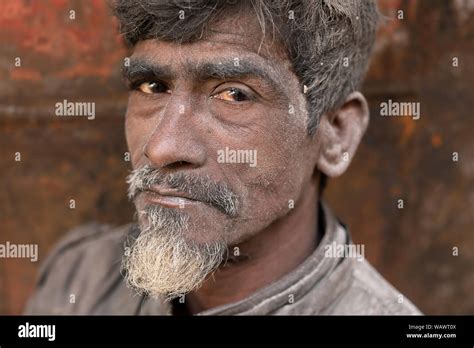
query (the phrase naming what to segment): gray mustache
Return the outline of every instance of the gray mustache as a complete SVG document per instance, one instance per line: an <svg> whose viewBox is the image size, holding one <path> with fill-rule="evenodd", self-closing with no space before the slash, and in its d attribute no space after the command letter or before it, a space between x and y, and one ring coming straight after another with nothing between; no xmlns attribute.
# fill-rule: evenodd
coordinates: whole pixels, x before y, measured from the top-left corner
<svg viewBox="0 0 474 348"><path fill-rule="evenodd" d="M208 176L199 176L191 174L181 173L167 173L160 168L156 168L150 165L145 166L132 170L129 176L127 176L127 183L129 184L128 197L132 202L142 192L148 190L154 185L161 185L184 193L193 199L207 204L215 208L230 217L234 217L238 216L239 204L239 197L224 183L214 181Z"/></svg>

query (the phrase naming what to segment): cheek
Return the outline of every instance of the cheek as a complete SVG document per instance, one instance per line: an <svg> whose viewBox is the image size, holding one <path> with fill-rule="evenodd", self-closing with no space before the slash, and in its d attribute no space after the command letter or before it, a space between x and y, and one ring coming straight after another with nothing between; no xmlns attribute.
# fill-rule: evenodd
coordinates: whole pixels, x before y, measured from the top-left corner
<svg viewBox="0 0 474 348"><path fill-rule="evenodd" d="M305 174L295 163L292 163L292 158L282 158L280 163L274 163L270 166L264 167L257 173L248 177L245 185L247 198L245 206L247 213L257 219L273 220L285 214L288 212L290 201L296 201L300 195L303 186Z"/></svg>
<svg viewBox="0 0 474 348"><path fill-rule="evenodd" d="M261 230L280 217L284 216L290 209L291 201L296 202L300 196L306 180L312 172L310 159L305 157L305 133L300 131L295 127L289 137L287 132L282 136L281 132L266 133L265 137L259 137L260 141L254 146L257 150L257 165L254 169L248 166L237 171L242 190L242 216L246 222L246 228L255 232ZM291 131L288 126L286 131Z"/></svg>
<svg viewBox="0 0 474 348"><path fill-rule="evenodd" d="M150 135L150 133L154 128L153 118L137 117L137 113L132 110L134 109L129 107L125 116L125 135L128 148L131 155L131 163L135 169L143 158L144 153L143 152L144 147Z"/></svg>
<svg viewBox="0 0 474 348"><path fill-rule="evenodd" d="M141 144L140 144L143 137L139 136L140 132L139 127L134 120L126 116L125 123L125 133L127 145L129 151L131 156L131 162L133 167L136 168L139 160L141 156L139 149ZM141 148L143 148L142 144Z"/></svg>

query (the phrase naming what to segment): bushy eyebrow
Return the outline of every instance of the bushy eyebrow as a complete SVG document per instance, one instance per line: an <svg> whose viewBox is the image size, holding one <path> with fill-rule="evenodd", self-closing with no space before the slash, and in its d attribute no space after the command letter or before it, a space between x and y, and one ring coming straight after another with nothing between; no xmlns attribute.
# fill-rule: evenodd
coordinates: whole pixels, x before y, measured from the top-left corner
<svg viewBox="0 0 474 348"><path fill-rule="evenodd" d="M140 59L135 59L130 61L128 65L123 67L122 71L122 75L125 80L129 81L133 81L139 79L145 78L168 79L173 77L173 72L170 66L166 65L162 65L150 62L146 60Z"/></svg>
<svg viewBox="0 0 474 348"><path fill-rule="evenodd" d="M239 60L226 58L228 59L216 59L212 61L194 63L190 61L186 61L185 74L198 81L203 81L212 79L225 80L223 81L239 78L249 78L256 77L265 85L271 88L282 96L287 97L287 94L281 81L271 69L251 60ZM165 65L141 58L132 58L129 65L123 68L123 77L130 82L139 79L145 79L170 80L177 77L178 73L174 71L170 65Z"/></svg>
<svg viewBox="0 0 474 348"><path fill-rule="evenodd" d="M268 68L263 67L259 64L256 64L250 61L240 61L225 59L227 60L221 60L209 62L201 62L196 64L189 69L189 71L197 80L217 79L226 80L234 78L251 77L256 77L272 85L279 85L279 82L273 78Z"/></svg>

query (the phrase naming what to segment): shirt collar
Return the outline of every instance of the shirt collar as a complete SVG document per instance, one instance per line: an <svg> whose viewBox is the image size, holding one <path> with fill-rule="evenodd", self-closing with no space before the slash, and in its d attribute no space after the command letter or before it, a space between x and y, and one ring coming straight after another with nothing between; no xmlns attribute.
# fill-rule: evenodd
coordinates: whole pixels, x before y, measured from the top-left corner
<svg viewBox="0 0 474 348"><path fill-rule="evenodd" d="M319 244L312 254L301 264L295 269L278 280L262 288L243 300L209 309L197 314L200 315L262 315L269 314L288 304L290 298L295 302L299 301L307 292L322 284L321 288L325 288L324 281L343 260L343 258L337 257L325 257L326 246L334 243L339 244L345 244L350 243L350 238L346 230L325 203L321 202L319 207L320 211L319 216L324 219L324 234ZM315 304L312 304L314 312L318 312L325 307L331 296L323 296L326 300L316 304L318 308L314 308Z"/></svg>

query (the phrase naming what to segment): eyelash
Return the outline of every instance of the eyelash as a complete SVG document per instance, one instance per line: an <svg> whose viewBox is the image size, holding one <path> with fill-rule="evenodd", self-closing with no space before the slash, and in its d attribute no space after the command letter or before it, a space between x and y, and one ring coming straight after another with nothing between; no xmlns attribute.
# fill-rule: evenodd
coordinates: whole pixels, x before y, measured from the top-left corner
<svg viewBox="0 0 474 348"><path fill-rule="evenodd" d="M138 88L144 83L148 82L149 83L156 83L161 85L166 88L169 88L166 84L158 80L149 79L140 79L133 81L129 82L129 90L136 91L140 92ZM232 88L237 90L244 94L248 101L254 101L257 99L253 93L249 93L244 90L240 88L234 87L229 87L218 92L221 93ZM215 88L212 93L211 97L217 93L213 92L218 89L223 83L227 84L233 81L226 81ZM233 101L220 100L220 101L234 104L238 103L240 104L246 101L240 102L231 102ZM141 93L149 97L159 93L148 94L146 93Z"/></svg>
<svg viewBox="0 0 474 348"><path fill-rule="evenodd" d="M131 81L129 84L129 89L132 90L138 90L141 84L148 82L149 83L156 83L161 85L164 87L168 88L168 86L164 83L158 80L146 79L137 79L139 80Z"/></svg>

